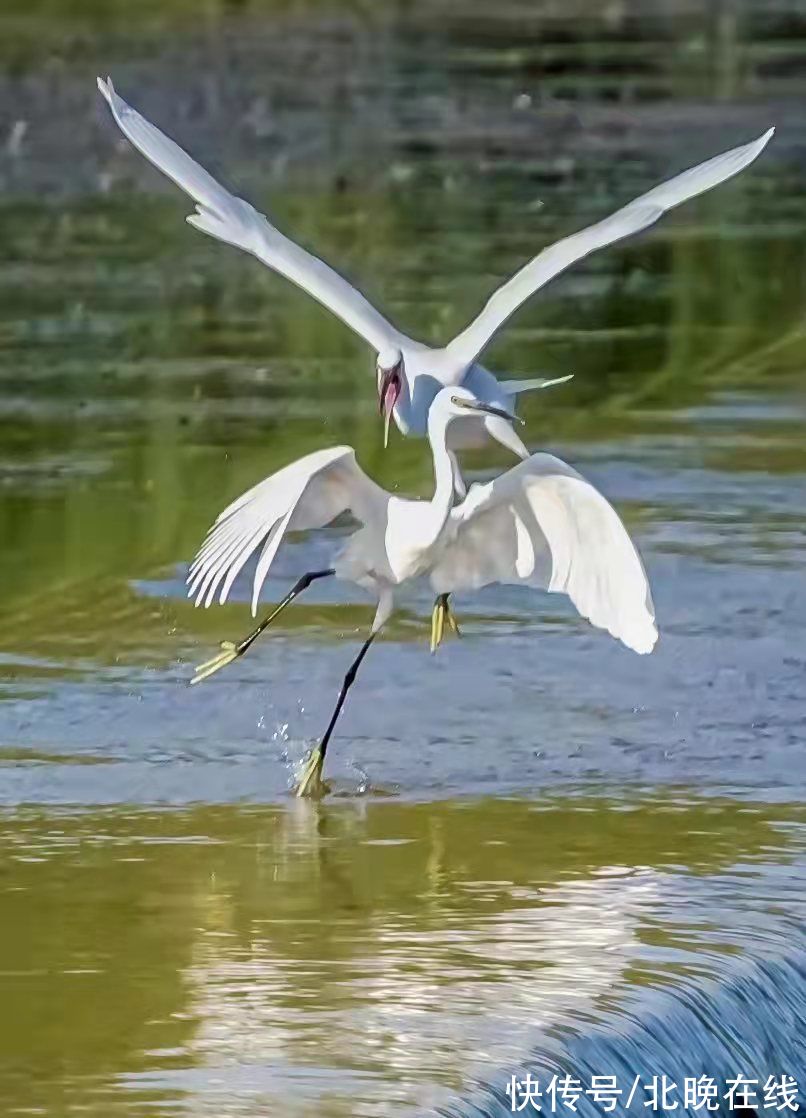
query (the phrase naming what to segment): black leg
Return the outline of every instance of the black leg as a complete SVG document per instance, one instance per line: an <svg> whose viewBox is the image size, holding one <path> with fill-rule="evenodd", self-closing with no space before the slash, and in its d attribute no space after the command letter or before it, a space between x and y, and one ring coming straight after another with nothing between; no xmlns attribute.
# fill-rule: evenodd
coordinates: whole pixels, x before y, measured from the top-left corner
<svg viewBox="0 0 806 1118"><path fill-rule="evenodd" d="M333 568L320 571L309 572L302 576L285 597L263 621L246 637L236 645L236 654L239 656L246 652L253 643L262 633L293 600L316 580L333 575L335 572Z"/></svg>
<svg viewBox="0 0 806 1118"><path fill-rule="evenodd" d="M336 724L344 705L348 692L356 677L358 670L377 634L371 634L363 644L358 654L345 675L335 708L323 737L309 758L296 792L297 797L315 793L321 789L321 774L328 745Z"/></svg>
<svg viewBox="0 0 806 1118"><path fill-rule="evenodd" d="M343 707L349 690L355 680L357 672L376 635L372 633L363 644L357 656L346 673L333 714L320 744L321 755L323 761L336 723Z"/></svg>
<svg viewBox="0 0 806 1118"><path fill-rule="evenodd" d="M314 581L335 574L334 568L324 570L309 572L301 577L285 597L254 630L239 642L224 641L221 645L222 650L217 656L198 667L191 683L195 684L210 676L245 653L263 632L292 601Z"/></svg>

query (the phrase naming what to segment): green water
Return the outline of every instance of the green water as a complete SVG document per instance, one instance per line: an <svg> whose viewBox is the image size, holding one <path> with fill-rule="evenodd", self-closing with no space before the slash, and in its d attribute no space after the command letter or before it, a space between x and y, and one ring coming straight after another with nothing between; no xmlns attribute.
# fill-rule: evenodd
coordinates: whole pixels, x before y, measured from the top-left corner
<svg viewBox="0 0 806 1118"><path fill-rule="evenodd" d="M16 887L4 894L2 982L15 1011L3 1032L5 1112L160 1114L183 1113L269 1114L277 1112L370 1115L443 1102L463 1092L482 1068L504 1062L557 1022L594 1020L611 991L624 983L673 982L688 970L717 970L735 939L709 924L695 895L686 914L660 913L683 862L697 883L744 862L748 884L762 884L761 860L790 860L794 848L778 828L779 812L737 811L730 804L563 802L540 804L490 800L478 803L271 808L201 807L179 812L120 811L55 814L26 809L3 827L2 850ZM523 836L531 835L539 848L525 861ZM640 866L624 865L640 851Z"/></svg>
<svg viewBox="0 0 806 1118"><path fill-rule="evenodd" d="M547 6L257 4L131 5L6 3L0 18L0 968L0 1091L5 1114L386 1115L463 1099L477 1080L494 1079L552 1030L618 1019L625 998L703 977L725 982L741 961L786 954L803 900L805 534L803 529L806 204L802 186L803 29L793 8L693 7L674 19L652 5L561 13ZM342 675L372 615L372 604L347 587L320 585L285 614L273 637L204 688L187 689L193 666L249 625L245 588L227 608L196 612L183 598L185 567L217 512L241 490L307 450L347 442L379 483L427 496L432 480L425 444L394 437L383 453L370 352L337 321L277 276L184 225L188 202L123 144L93 86L110 69L122 93L291 232L351 276L408 333L439 343L464 326L494 287L549 241L596 219L680 168L778 125L771 149L742 177L670 216L649 234L592 257L551 285L516 316L487 354L490 368L514 376L576 374L570 385L525 401L528 443L560 454L593 479L618 506L643 551L663 634L656 654L640 660L584 625L563 602L502 587L456 602L465 638L427 656L429 594L415 587L366 664L328 756L335 795L319 809L288 798L293 767L325 724ZM265 594L276 601L303 571L326 564L337 532L293 541L280 555ZM466 459L474 476L508 465L493 448Z"/></svg>

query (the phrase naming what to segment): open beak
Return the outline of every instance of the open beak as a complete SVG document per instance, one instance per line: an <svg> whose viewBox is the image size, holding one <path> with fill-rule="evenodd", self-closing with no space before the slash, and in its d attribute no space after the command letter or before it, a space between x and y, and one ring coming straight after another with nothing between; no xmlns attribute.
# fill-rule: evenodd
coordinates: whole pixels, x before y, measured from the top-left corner
<svg viewBox="0 0 806 1118"><path fill-rule="evenodd" d="M384 424L384 448L388 447L390 425L393 412L401 390L400 369L399 365L389 369L383 370L379 388L379 408Z"/></svg>
<svg viewBox="0 0 806 1118"><path fill-rule="evenodd" d="M471 411L486 413L503 419L512 423L524 424L525 420L503 409L478 401L468 401L458 397L453 397L453 403L458 406L465 408Z"/></svg>

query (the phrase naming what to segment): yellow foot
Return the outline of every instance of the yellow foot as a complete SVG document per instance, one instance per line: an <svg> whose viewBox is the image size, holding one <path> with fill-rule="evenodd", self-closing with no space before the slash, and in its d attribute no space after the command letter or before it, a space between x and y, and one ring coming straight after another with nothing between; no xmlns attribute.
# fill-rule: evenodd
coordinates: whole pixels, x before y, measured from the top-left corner
<svg viewBox="0 0 806 1118"><path fill-rule="evenodd" d="M430 649L433 654L442 642L444 635L444 627L446 619L452 631L457 637L462 636L457 620L449 603L449 594L442 594L437 597L432 614L432 619Z"/></svg>
<svg viewBox="0 0 806 1118"><path fill-rule="evenodd" d="M455 615L450 605L446 601L446 616L449 626L456 637L461 637L461 631Z"/></svg>
<svg viewBox="0 0 806 1118"><path fill-rule="evenodd" d="M431 654L435 653L442 641L444 632L445 608L442 596L439 596L435 602L432 614L431 629L430 648Z"/></svg>
<svg viewBox="0 0 806 1118"><path fill-rule="evenodd" d="M321 746L317 745L311 752L306 762L300 779L295 792L296 798L309 797L320 797L328 791L327 786L322 779L322 774L324 759Z"/></svg>
<svg viewBox="0 0 806 1118"><path fill-rule="evenodd" d="M225 641L220 644L222 652L210 660L196 667L194 677L190 680L191 685L197 684L232 662L240 655L239 646L230 641Z"/></svg>

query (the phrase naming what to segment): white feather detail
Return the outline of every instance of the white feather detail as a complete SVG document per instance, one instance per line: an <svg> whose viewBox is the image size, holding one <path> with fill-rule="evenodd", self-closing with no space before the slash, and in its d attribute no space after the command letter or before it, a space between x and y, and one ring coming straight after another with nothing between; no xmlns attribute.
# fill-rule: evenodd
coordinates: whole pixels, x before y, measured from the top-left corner
<svg viewBox="0 0 806 1118"><path fill-rule="evenodd" d="M487 484L472 487L465 502L453 509L454 533L431 572L431 584L437 593L479 588L492 583L524 583L555 593L566 593L582 616L638 653L650 653L657 639L652 599L643 563L620 518L604 496L567 464L549 454L536 454Z"/></svg>

